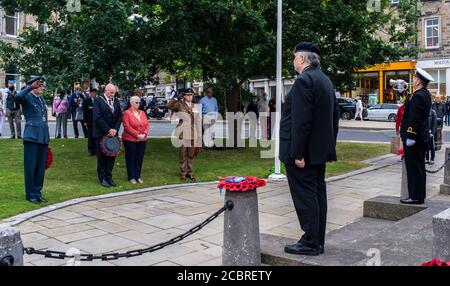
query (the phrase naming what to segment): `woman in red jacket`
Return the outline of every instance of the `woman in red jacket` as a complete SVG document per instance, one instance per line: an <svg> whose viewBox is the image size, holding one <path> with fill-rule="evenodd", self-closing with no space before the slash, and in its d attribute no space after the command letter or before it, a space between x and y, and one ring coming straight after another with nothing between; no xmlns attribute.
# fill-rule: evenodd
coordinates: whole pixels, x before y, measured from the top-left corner
<svg viewBox="0 0 450 286"><path fill-rule="evenodd" d="M124 131L122 135L123 143L125 147L125 156L128 178L129 182L133 184L142 183L141 174L142 166L146 148L147 136L149 129L149 124L145 112L139 109L140 103L141 101L139 97L133 96L130 100L130 107L123 114L123 121Z"/></svg>

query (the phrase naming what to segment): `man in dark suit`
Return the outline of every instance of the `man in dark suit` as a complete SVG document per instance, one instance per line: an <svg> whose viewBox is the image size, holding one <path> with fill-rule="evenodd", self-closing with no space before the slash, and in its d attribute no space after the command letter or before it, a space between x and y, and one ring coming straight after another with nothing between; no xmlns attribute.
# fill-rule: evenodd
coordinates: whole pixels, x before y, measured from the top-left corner
<svg viewBox="0 0 450 286"><path fill-rule="evenodd" d="M83 117L84 123L83 123L87 130L88 142L88 152L90 156L94 156L96 153L96 145L95 141L93 137L93 105L94 101L97 96L97 89L95 88L91 88L90 91L89 97L84 99L83 104Z"/></svg>
<svg viewBox="0 0 450 286"><path fill-rule="evenodd" d="M280 160L285 163L288 181L292 198L299 221L304 234L296 244L285 246L285 252L304 255L318 255L323 253L325 239L327 208L327 201L325 177L326 162L336 161L336 147L335 131L337 127L335 100L333 85L329 79L320 69L320 51L313 43L303 42L297 45L294 52L294 67L299 74L290 92L285 98L280 125Z"/></svg>
<svg viewBox="0 0 450 286"><path fill-rule="evenodd" d="M102 153L100 146L100 141L103 136L118 136L118 132L120 128L122 119L122 113L119 100L114 98L117 90L113 84L106 85L104 95L98 97L94 99L93 108L93 137L96 141L97 153L97 168L98 178L102 186L106 188L111 186L115 188L116 184L112 178L112 173L116 157L108 156Z"/></svg>
<svg viewBox="0 0 450 286"><path fill-rule="evenodd" d="M20 91L15 98L16 103L21 105L26 122L23 136L24 148L24 171L26 199L33 203L47 203L47 200L43 198L41 192L43 187L47 155L47 150L49 142L49 133L47 113L47 106L45 100L42 96L45 87L39 76L28 83L28 86Z"/></svg>
<svg viewBox="0 0 450 286"><path fill-rule="evenodd" d="M407 174L408 188L409 198L400 200L402 204L423 204L426 197L426 185L425 154L430 137L429 131L428 120L431 107L431 94L427 89L428 83L434 79L427 72L418 67L413 82L414 87L416 91L411 95L406 98L400 133L403 142L405 163Z"/></svg>

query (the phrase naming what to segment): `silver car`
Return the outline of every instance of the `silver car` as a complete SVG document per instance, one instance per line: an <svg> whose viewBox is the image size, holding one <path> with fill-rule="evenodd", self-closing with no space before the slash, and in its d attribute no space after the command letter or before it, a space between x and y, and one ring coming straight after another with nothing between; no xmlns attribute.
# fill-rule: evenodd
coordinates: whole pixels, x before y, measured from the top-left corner
<svg viewBox="0 0 450 286"><path fill-rule="evenodd" d="M399 104L383 103L385 104L378 104L371 107L367 109L367 115L363 118L366 120L373 120L386 121L395 122L396 120L396 115L398 110L400 106Z"/></svg>

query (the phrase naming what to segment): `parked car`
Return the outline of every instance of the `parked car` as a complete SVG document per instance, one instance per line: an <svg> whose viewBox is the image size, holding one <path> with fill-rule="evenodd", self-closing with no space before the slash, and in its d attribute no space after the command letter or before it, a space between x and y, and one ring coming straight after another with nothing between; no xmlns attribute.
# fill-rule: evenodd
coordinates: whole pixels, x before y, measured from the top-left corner
<svg viewBox="0 0 450 286"><path fill-rule="evenodd" d="M353 99L347 98L338 97L336 100L337 100L339 107L340 115L341 119L346 120L350 120L354 118L356 111L356 103Z"/></svg>
<svg viewBox="0 0 450 286"><path fill-rule="evenodd" d="M363 116L365 120L373 120L386 121L395 122L396 120L396 115L398 110L400 106L399 104L392 104L388 103L390 104L378 104L371 107L367 109L367 113L363 111Z"/></svg>
<svg viewBox="0 0 450 286"><path fill-rule="evenodd" d="M152 100L148 106L147 113L147 117L150 118L155 118L159 120L165 117L165 116L168 111L167 106L166 108L167 103L167 99L164 97L157 96L152 99Z"/></svg>

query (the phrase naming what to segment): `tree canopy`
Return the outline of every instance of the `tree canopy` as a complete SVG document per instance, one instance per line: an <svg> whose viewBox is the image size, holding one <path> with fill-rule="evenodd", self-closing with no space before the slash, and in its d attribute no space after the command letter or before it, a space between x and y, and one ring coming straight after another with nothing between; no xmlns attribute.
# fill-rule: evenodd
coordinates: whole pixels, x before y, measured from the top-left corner
<svg viewBox="0 0 450 286"><path fill-rule="evenodd" d="M276 52L276 0L156 0L152 1L118 0L82 0L79 12L67 9L67 0L1 0L1 5L8 11L19 11L36 16L39 22L48 24L49 30L45 33L32 28L26 29L20 36L19 47L14 47L6 43L0 43L0 66L16 65L24 75L41 74L46 75L50 86L67 86L76 81L93 78L102 83L112 80L126 90L136 87L151 79L157 70L163 70L175 74L190 75L200 80L209 81L215 80L228 92L227 103L229 112L239 110L238 93L241 86L247 79L258 76L274 77ZM415 55L417 49L414 44L416 16L415 1L402 0L398 6L392 7L390 0L382 0L380 11L367 11L367 1L353 0L323 0L319 1L299 0L283 0L283 64L285 76L293 76L292 59L293 46L300 41L311 41L320 46L322 67L337 87L351 85L355 70L374 64Z"/></svg>

